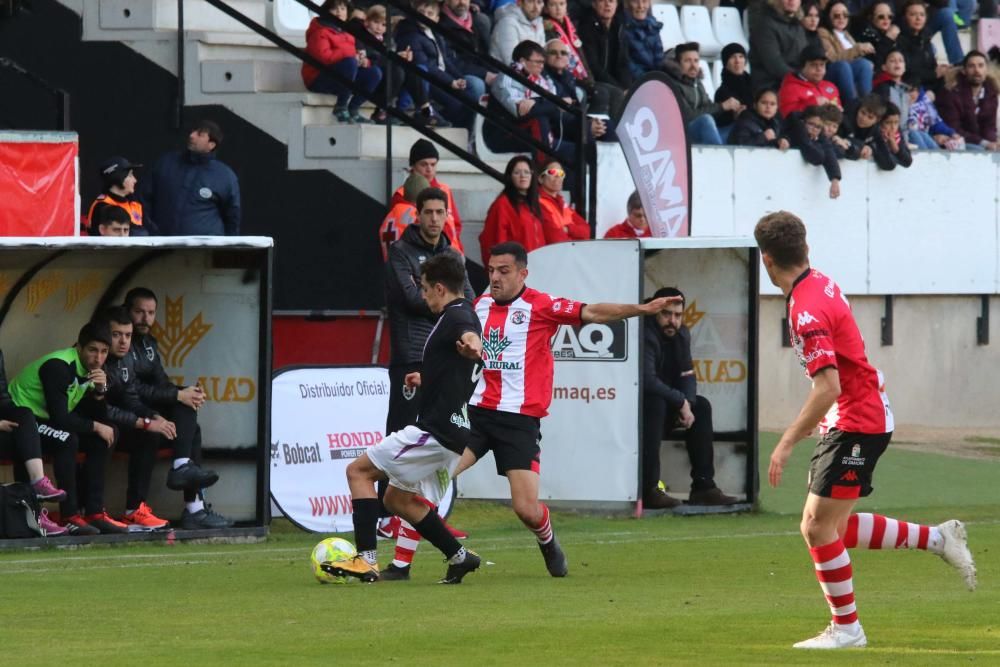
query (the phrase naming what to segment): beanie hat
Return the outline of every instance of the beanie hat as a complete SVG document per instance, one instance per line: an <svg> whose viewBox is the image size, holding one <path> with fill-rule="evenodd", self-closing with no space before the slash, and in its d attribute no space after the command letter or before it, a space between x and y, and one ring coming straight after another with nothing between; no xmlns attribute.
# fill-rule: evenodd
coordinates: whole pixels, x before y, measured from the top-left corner
<svg viewBox="0 0 1000 667"><path fill-rule="evenodd" d="M734 42L726 45L721 52L721 60L724 67L732 55L737 54L742 54L745 58L747 55L746 49L740 44Z"/></svg>
<svg viewBox="0 0 1000 667"><path fill-rule="evenodd" d="M422 191L430 186L428 180L423 176L413 172L405 181L403 187L403 196L409 202L416 202L417 197ZM426 156L418 159L425 159Z"/></svg>
<svg viewBox="0 0 1000 667"><path fill-rule="evenodd" d="M418 139L411 147L409 157L409 163L411 166L422 160L430 158L439 159L439 154L434 144L426 139Z"/></svg>

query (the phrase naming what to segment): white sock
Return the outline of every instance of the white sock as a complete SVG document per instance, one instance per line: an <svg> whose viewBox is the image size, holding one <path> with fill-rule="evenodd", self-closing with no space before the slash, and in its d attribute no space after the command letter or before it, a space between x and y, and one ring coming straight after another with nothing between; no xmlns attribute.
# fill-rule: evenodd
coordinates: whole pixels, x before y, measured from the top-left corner
<svg viewBox="0 0 1000 667"><path fill-rule="evenodd" d="M859 621L855 621L847 624L838 624L837 628L848 633L852 635L857 635L861 631L861 627Z"/></svg>
<svg viewBox="0 0 1000 667"><path fill-rule="evenodd" d="M178 458L173 460L173 469L177 469L190 462L192 460L189 458Z"/></svg>
<svg viewBox="0 0 1000 667"><path fill-rule="evenodd" d="M204 503L202 499L198 499L186 503L186 508L189 513L196 513L204 509Z"/></svg>
<svg viewBox="0 0 1000 667"><path fill-rule="evenodd" d="M361 552L361 555L368 564L373 565L377 564L377 550L365 550Z"/></svg>
<svg viewBox="0 0 1000 667"><path fill-rule="evenodd" d="M448 560L449 564L459 564L465 561L467 551L463 545L457 553Z"/></svg>
<svg viewBox="0 0 1000 667"><path fill-rule="evenodd" d="M933 553L940 555L943 551L944 541L940 529L936 526L932 526L929 530L927 545L927 550Z"/></svg>

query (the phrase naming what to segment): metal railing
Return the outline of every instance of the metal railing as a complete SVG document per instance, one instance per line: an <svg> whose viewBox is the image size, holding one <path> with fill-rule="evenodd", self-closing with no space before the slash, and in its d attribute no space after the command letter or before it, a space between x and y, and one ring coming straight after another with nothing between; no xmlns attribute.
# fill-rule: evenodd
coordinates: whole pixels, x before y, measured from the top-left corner
<svg viewBox="0 0 1000 667"><path fill-rule="evenodd" d="M5 57L0 57L0 69L7 69L21 76L37 85L53 95L55 103L56 117L56 129L64 131L70 131L70 93L50 83L41 77L28 70L15 61Z"/></svg>

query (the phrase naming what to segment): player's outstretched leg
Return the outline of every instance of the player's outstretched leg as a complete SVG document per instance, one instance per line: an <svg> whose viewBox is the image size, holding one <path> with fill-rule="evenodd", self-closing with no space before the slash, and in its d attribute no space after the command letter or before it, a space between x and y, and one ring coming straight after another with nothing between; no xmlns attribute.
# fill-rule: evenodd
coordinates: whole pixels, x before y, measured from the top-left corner
<svg viewBox="0 0 1000 667"><path fill-rule="evenodd" d="M926 550L939 556L958 571L970 591L976 589L976 570L974 561L967 544L967 536L964 524L957 520L949 520L937 526L920 525L870 513L859 513L850 515L845 529L843 540L847 548L887 549L898 549L902 548Z"/></svg>
<svg viewBox="0 0 1000 667"><path fill-rule="evenodd" d="M348 465L346 474L352 495L354 531L354 537L358 555L349 561L320 565L324 570L336 576L350 576L369 583L379 580L379 572L377 562L377 527L381 505L376 492L376 482L386 477L384 473L373 465L366 453Z"/></svg>
<svg viewBox="0 0 1000 667"><path fill-rule="evenodd" d="M508 470L507 475L511 489L512 504L515 512L524 524L535 534L548 571L552 577L565 577L568 572L568 563L551 526L549 510L538 498L539 474L529 470Z"/></svg>
<svg viewBox="0 0 1000 667"><path fill-rule="evenodd" d="M415 494L390 485L385 497L386 507L412 525L419 534L430 542L444 554L449 564L446 573L440 583L449 584L460 584L465 575L478 569L481 563L479 556L474 552L463 547L449 531L437 512L430 510L426 505L415 498Z"/></svg>

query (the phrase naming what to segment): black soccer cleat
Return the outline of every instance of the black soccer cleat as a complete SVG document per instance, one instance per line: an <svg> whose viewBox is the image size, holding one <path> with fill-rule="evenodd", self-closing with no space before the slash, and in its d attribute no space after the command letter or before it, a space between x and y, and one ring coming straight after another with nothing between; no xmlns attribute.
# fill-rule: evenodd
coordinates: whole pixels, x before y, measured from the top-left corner
<svg viewBox="0 0 1000 667"><path fill-rule="evenodd" d="M216 472L204 469L191 460L180 467L171 469L168 473L166 483L167 487L172 490L192 490L196 491L211 486L217 482L219 477Z"/></svg>
<svg viewBox="0 0 1000 667"><path fill-rule="evenodd" d="M461 584L465 575L478 569L481 563L480 557L474 552L467 549L465 558L461 563L449 564L445 577L438 583L445 584Z"/></svg>
<svg viewBox="0 0 1000 667"><path fill-rule="evenodd" d="M557 540L554 534L548 543L544 544L539 543L539 547L545 561L547 569L551 576L556 577L565 577L568 573L568 566L566 557Z"/></svg>
<svg viewBox="0 0 1000 667"><path fill-rule="evenodd" d="M380 573L380 581L406 581L410 580L411 566L403 567L399 567L391 563L385 570Z"/></svg>
<svg viewBox="0 0 1000 667"><path fill-rule="evenodd" d="M206 503L204 507L196 512L190 512L186 509L183 511L181 519L181 529L186 530L204 530L229 528L233 525L233 521L224 516L213 511L211 505Z"/></svg>

